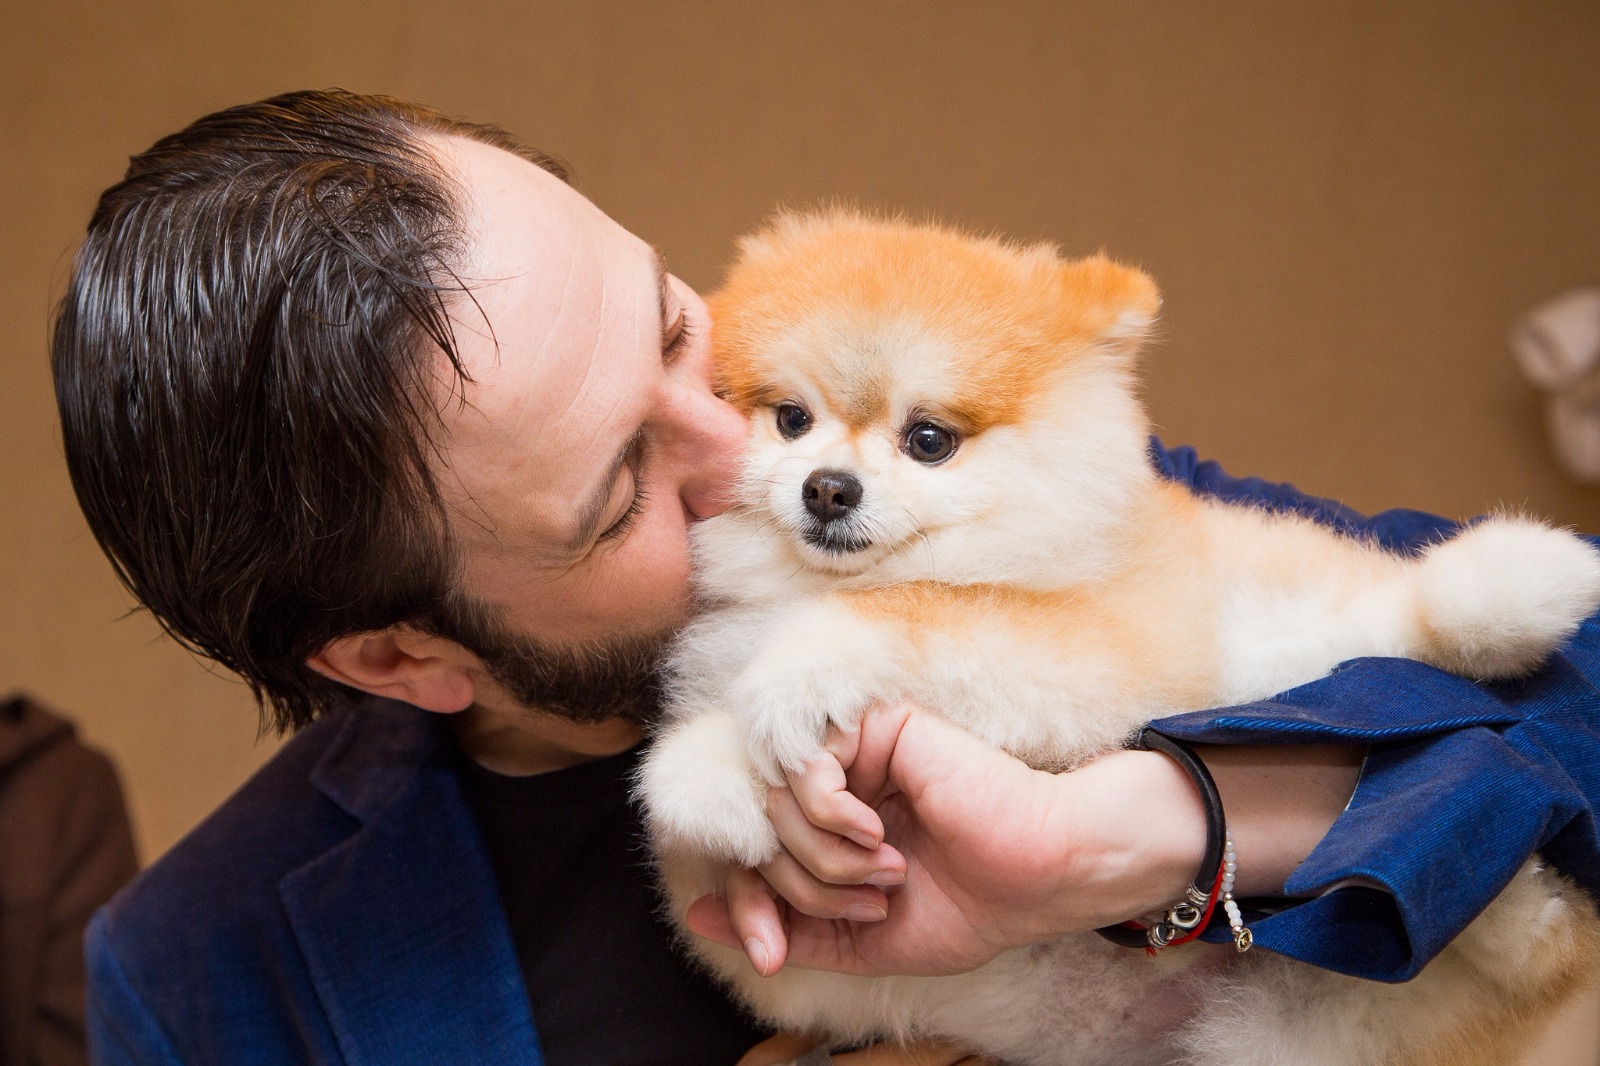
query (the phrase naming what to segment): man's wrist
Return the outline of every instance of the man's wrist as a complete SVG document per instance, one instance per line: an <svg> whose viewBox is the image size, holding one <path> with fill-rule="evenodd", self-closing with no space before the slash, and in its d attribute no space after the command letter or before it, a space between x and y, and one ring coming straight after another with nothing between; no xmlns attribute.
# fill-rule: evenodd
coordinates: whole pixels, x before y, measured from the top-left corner
<svg viewBox="0 0 1600 1066"><path fill-rule="evenodd" d="M1289 876L1322 840L1349 802L1359 780L1366 748L1334 745L1208 746L1197 747L1217 783L1238 855L1236 897L1280 895Z"/></svg>
<svg viewBox="0 0 1600 1066"><path fill-rule="evenodd" d="M1181 898L1198 873L1205 849L1206 822L1203 804L1187 774L1169 758L1156 752L1127 750L1109 753L1079 770L1055 777L1060 879L1052 898L1056 905L1049 919L1054 935L1078 932L1131 919L1162 909Z"/></svg>
<svg viewBox="0 0 1600 1066"><path fill-rule="evenodd" d="M1077 807L1078 848L1062 865L1070 882L1058 920L1069 923L1097 911L1106 920L1066 927L1071 930L1119 922L1164 909L1180 898L1199 875L1206 842L1206 814L1199 792L1185 770L1165 755L1147 751L1116 751L1071 774L1060 775L1061 799ZM1239 897L1279 895L1288 877L1324 837L1347 805L1359 779L1365 748L1328 745L1230 746L1200 744L1196 749L1216 782L1238 858L1234 894Z"/></svg>

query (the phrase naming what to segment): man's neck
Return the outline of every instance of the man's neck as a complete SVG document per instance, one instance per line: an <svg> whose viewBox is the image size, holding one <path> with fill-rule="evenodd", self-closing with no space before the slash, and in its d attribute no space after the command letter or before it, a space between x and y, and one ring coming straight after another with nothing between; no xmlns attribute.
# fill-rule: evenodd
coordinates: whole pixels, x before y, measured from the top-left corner
<svg viewBox="0 0 1600 1066"><path fill-rule="evenodd" d="M560 716L517 706L502 707L476 702L466 710L452 716L452 725L459 744L469 757L488 770L507 776L529 776L553 771L623 752L643 740L644 729L632 720L616 719L595 723L579 723Z"/></svg>

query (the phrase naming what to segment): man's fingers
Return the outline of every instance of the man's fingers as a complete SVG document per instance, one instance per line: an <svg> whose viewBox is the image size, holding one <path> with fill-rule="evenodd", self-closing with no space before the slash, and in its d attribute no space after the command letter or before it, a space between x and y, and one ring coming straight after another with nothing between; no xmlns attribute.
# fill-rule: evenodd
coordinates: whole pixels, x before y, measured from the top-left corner
<svg viewBox="0 0 1600 1066"><path fill-rule="evenodd" d="M881 823L876 812L866 811L876 825L879 841L870 847L839 834L838 830L820 823L816 814L805 808L804 791L800 782L812 778L809 773L797 779L795 789L770 788L767 795L767 813L786 850L804 869L821 882L839 885L857 885L867 883L882 887L903 883L905 874L905 860L894 848L881 843ZM853 796L843 791L829 794L829 803L838 797L866 810ZM843 772L835 767L839 783L843 784Z"/></svg>
<svg viewBox="0 0 1600 1066"><path fill-rule="evenodd" d="M847 731L830 725L825 736L824 749L833 755L841 767L847 770L855 760L859 746L859 730Z"/></svg>
<svg viewBox="0 0 1600 1066"><path fill-rule="evenodd" d="M790 910L786 924L786 965L794 968L821 969L844 973L867 974L878 973L858 951L857 925L846 921L821 919ZM873 924L864 928L877 928Z"/></svg>
<svg viewBox="0 0 1600 1066"><path fill-rule="evenodd" d="M978 739L958 725L938 715L921 711L914 705L902 703L875 709L863 719L859 756L848 774L851 790L867 798L876 807L892 794L905 793L926 818L922 797L929 789L940 789L957 798L965 787L989 788L1002 781L1030 772L1021 761Z"/></svg>
<svg viewBox="0 0 1600 1066"><path fill-rule="evenodd" d="M866 849L876 848L883 840L883 827L881 821L871 807L849 791L845 768L854 758L858 734L830 730L828 747L808 764L801 773L788 775L789 789L812 825L846 838Z"/></svg>
<svg viewBox="0 0 1600 1066"><path fill-rule="evenodd" d="M854 758L846 766L847 788L867 804L874 807L892 791L890 772L900 732L915 709L910 703L875 704L863 717L856 738Z"/></svg>
<svg viewBox="0 0 1600 1066"><path fill-rule="evenodd" d="M791 911L780 924L784 934L783 951L779 964L799 968L867 975L878 975L889 971L874 965L859 951L855 925L845 921L821 919ZM708 895L695 900L687 911L686 924L696 935L731 948L749 951L734 926L729 897L722 895ZM768 976L777 971L770 969L770 959Z"/></svg>
<svg viewBox="0 0 1600 1066"><path fill-rule="evenodd" d="M756 871L738 867L730 868L724 896L705 896L692 903L684 920L694 934L743 951L761 976L773 976L790 960L789 924L796 924L805 929L809 958L832 961L836 969L847 952L849 936L838 936L846 922L875 922L885 919L887 900L880 890L866 886L830 886L816 881L786 853ZM778 895L790 906L787 916L782 909Z"/></svg>
<svg viewBox="0 0 1600 1066"><path fill-rule="evenodd" d="M744 951L759 975L770 976L780 970L787 958L788 944L782 915L772 890L762 876L754 871L737 867L730 870L724 896L703 896L692 903L685 917L686 924L695 935Z"/></svg>
<svg viewBox="0 0 1600 1066"><path fill-rule="evenodd" d="M784 852L758 870L769 891L781 896L792 911L819 918L869 922L882 920L887 914L887 898L879 888L860 884L837 885L820 882L792 856Z"/></svg>
<svg viewBox="0 0 1600 1066"><path fill-rule="evenodd" d="M741 946L730 919L726 895L716 894L703 896L692 902L685 916L685 925L697 936L730 947L737 948Z"/></svg>

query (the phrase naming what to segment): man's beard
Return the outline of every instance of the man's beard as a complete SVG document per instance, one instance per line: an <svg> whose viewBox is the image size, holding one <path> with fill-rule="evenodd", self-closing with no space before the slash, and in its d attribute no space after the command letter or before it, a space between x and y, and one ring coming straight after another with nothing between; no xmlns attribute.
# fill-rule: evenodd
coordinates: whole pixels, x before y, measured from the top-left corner
<svg viewBox="0 0 1600 1066"><path fill-rule="evenodd" d="M531 710L551 713L584 724L623 718L647 725L660 718L661 668L672 632L626 635L606 642L567 646L549 645L514 629L495 608L457 594L426 627L436 635L455 641L480 659L491 676L518 704Z"/></svg>

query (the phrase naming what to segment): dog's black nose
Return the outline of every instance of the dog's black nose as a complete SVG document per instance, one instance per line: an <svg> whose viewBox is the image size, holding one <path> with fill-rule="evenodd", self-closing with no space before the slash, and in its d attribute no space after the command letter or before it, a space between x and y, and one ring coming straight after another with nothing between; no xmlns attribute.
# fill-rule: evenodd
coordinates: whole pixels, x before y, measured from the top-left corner
<svg viewBox="0 0 1600 1066"><path fill-rule="evenodd" d="M853 474L835 470L816 470L806 479L802 491L802 497L808 511L826 524L843 517L859 504L863 494L861 483Z"/></svg>

